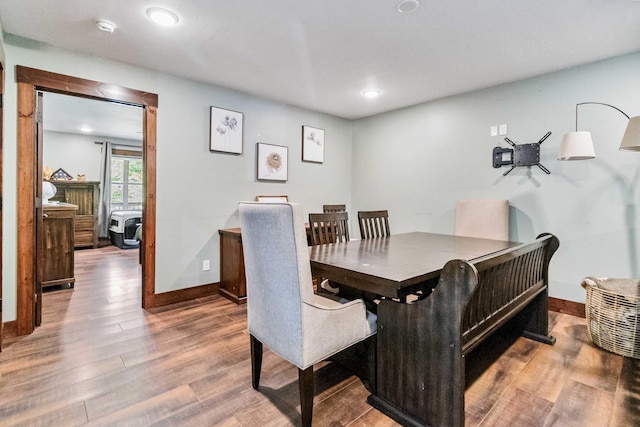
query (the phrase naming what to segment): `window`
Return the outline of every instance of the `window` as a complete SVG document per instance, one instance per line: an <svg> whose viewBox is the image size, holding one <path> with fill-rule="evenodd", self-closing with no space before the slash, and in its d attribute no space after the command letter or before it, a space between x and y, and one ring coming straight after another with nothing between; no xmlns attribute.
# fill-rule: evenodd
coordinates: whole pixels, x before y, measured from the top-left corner
<svg viewBox="0 0 640 427"><path fill-rule="evenodd" d="M142 210L143 190L142 182L143 177L143 173L142 157L133 155L118 155L115 149L111 163L111 206L112 210Z"/></svg>

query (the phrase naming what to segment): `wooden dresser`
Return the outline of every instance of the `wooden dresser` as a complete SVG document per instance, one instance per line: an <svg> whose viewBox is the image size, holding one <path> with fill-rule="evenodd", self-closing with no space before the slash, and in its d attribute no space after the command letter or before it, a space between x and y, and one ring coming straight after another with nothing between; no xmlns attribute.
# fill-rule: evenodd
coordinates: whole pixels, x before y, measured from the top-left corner
<svg viewBox="0 0 640 427"><path fill-rule="evenodd" d="M242 240L240 228L219 229L220 243L220 284L219 293L223 296L238 304L246 303L246 284Z"/></svg>
<svg viewBox="0 0 640 427"><path fill-rule="evenodd" d="M42 243L43 247L41 264L42 268L42 287L65 284L73 285L75 281L74 274L74 225L76 213L78 206L66 203L43 205L43 238Z"/></svg>
<svg viewBox="0 0 640 427"><path fill-rule="evenodd" d="M95 181L52 181L57 190L56 195L49 200L63 202L72 204L78 207L75 220L74 232L75 248L86 247L98 248L98 220L99 198L99 182Z"/></svg>

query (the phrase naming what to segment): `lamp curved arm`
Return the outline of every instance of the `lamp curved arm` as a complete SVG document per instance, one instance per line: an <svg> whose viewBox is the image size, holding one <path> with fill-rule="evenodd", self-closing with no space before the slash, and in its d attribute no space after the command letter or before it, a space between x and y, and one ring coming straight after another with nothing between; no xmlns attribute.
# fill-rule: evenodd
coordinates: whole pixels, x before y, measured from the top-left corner
<svg viewBox="0 0 640 427"><path fill-rule="evenodd" d="M630 119L630 117L624 112L620 109L612 105L604 103L598 102L584 102L576 104L576 132L578 129L578 107L581 105L591 104L607 106L612 108L618 111L622 114L628 119Z"/></svg>

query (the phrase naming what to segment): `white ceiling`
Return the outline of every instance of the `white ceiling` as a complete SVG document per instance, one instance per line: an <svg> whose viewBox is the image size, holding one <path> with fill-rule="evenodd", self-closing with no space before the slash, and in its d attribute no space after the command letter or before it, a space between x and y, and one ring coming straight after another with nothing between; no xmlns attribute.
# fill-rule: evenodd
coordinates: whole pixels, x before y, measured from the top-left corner
<svg viewBox="0 0 640 427"><path fill-rule="evenodd" d="M117 138L136 141L142 141L143 120L142 108L128 105L45 92L43 102L43 124L44 130L79 134L82 133L94 136L97 141L103 138ZM88 127L87 131L82 129Z"/></svg>
<svg viewBox="0 0 640 427"><path fill-rule="evenodd" d="M397 0L165 0L158 1L86 0L45 1L39 0L0 0L0 17L5 32L63 47L234 89L272 100L352 119L368 116L452 95L616 56L640 51L640 1L627 0L422 0L419 9L411 14L401 14L396 11ZM147 18L144 11L151 6L165 6L181 16L178 25L171 28L159 27ZM106 18L117 24L116 32L110 34L96 30L97 18ZM371 86L380 89L383 95L373 100L362 97L361 92Z"/></svg>

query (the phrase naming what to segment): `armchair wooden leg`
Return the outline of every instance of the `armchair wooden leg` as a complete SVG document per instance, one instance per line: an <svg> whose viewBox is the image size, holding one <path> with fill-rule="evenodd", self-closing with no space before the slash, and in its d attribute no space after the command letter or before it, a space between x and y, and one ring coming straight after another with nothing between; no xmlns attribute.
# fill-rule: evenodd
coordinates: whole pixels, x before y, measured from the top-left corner
<svg viewBox="0 0 640 427"><path fill-rule="evenodd" d="M257 390L259 386L260 377L262 360L263 352L263 344L252 335L250 335L251 362L252 372L252 387Z"/></svg>
<svg viewBox="0 0 640 427"><path fill-rule="evenodd" d="M312 417L314 393L314 388L313 365L308 368L303 370L298 368L299 374L299 391L301 403L301 415L303 427L311 427L312 423Z"/></svg>

